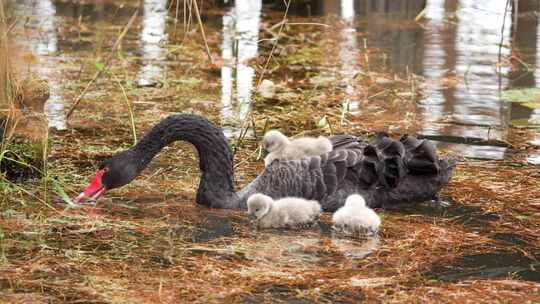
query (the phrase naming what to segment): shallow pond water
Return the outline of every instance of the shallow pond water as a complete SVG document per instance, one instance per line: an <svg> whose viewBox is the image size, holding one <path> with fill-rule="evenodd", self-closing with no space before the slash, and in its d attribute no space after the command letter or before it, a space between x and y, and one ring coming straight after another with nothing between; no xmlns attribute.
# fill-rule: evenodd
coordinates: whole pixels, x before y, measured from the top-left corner
<svg viewBox="0 0 540 304"><path fill-rule="evenodd" d="M178 285L200 296L202 282L214 281L221 288L213 294L236 292L240 302L260 302L268 299L304 303L313 299L329 302L342 298L348 303L404 291L427 283L422 279L446 282L517 277L523 281L539 282L537 256L528 255L540 246L521 234L534 234L536 227L524 227L535 214L510 197L514 190L535 206L535 198L524 195L537 173L505 166L494 181L488 171L503 162L483 162L472 170L457 169L452 188L462 200L445 204L424 203L401 211L380 211L384 222L380 238L361 240L331 235L327 217L318 228L306 231L251 230L243 213L193 208L193 185L197 185L196 157L185 155L156 159L148 175L136 180L126 192L113 192L121 195L79 212L89 216L56 234L48 244L62 256L69 256L72 269L110 266L114 284L126 283L125 263L141 266L129 269L152 282L130 278L132 286L121 286L117 290L146 289L149 294L162 296L162 289L184 296ZM367 114L374 122L383 116L378 110L370 114L369 98L359 93L358 78L375 71L404 79L420 78L422 95L414 100L412 118L398 112L406 120L416 120L416 133L435 141L439 148L470 158L503 160L514 154L511 129L539 127L540 111L500 100L499 91L511 88L536 87L540 81L537 66L538 8L535 1L521 1L518 14L508 8L505 15L506 0L494 0L487 6L471 0L385 1L343 0L339 1L294 1L288 11L290 25L272 63L287 71L269 78L292 99L301 94L311 94L321 100L331 96L347 111ZM209 64L197 30L197 21L179 11L176 21L174 8L168 9L172 1L145 0L132 28L125 37L110 75L99 80L85 97L77 127L68 130L64 114L109 53L112 44L135 10L136 1L11 0L11 6L22 21L17 23L18 41L37 58L33 68L50 82L51 96L45 107L50 126L64 132L54 132L53 163L60 172L70 172L65 180L81 182L98 162L130 144L129 126L113 104L122 104L124 95L111 93L111 87L121 93L116 82L130 90L128 95L145 128L169 112L193 111L205 113L222 123L227 136L238 137L242 123L254 105L261 70L284 12L281 1L241 0L204 11L202 16L214 65ZM255 106L289 111L287 102L273 100ZM332 45L323 51L287 46L296 39L311 46ZM532 165L540 163L538 150L531 149L525 160ZM540 136L525 139L533 146L540 147ZM244 183L253 172L240 171L237 175ZM104 290L87 277L82 285ZM53 249L36 246L29 256ZM99 242L88 237L98 225ZM195 156L194 151L179 145L174 147ZM317 96L318 86L331 89ZM180 190L190 194L172 200ZM64 243L61 239L67 235L73 242ZM392 77L379 79L384 86ZM95 260L94 253L108 262ZM305 30L308 25L318 30ZM35 292L34 284L27 289ZM302 91L296 88L316 88ZM49 225L69 225L61 222Z"/></svg>
<svg viewBox="0 0 540 304"><path fill-rule="evenodd" d="M537 257L527 257L520 253L502 252L487 253L460 257L454 264L442 267L438 267L425 274L429 277L433 277L442 281L457 281L475 277L490 278L506 277L510 275L514 275L526 280L540 282L540 272L535 270L540 265L537 261Z"/></svg>
<svg viewBox="0 0 540 304"><path fill-rule="evenodd" d="M329 1L314 0L301 4L293 4L288 13L293 23L296 18L309 18L310 22L328 23L327 16L335 16L343 22L334 38L339 47L336 56L340 63L334 68L344 94L343 101L350 109L362 111L363 105L351 84L356 74L365 72L356 62L365 55L365 46L374 47L380 50L369 62L375 68L402 74L413 73L425 77L425 95L417 102L416 111L421 123L418 133L426 135L441 135L451 137L507 141L509 125L538 125L539 110L500 100L499 92L511 88L535 87L538 83L537 55L538 25L536 16L538 8L534 1L524 1L517 14L502 0L492 1L487 8L474 1L398 1L386 5L357 0ZM14 6L21 16L30 17L24 26L38 29L38 35L28 34L28 44L39 60L38 71L48 79L51 87L51 97L45 108L51 126L59 129L66 128L62 113L73 96L66 95L61 68L69 69L72 62L85 58L95 50L99 52L104 36L111 35L110 29L124 26L133 10L133 2L105 2L101 4L80 4L67 1L25 1L15 1ZM262 5L261 1L240 1L223 8L223 16L210 15L205 17L206 26L213 31L220 31L219 60L224 62L219 72L221 108L221 117L226 126L236 124L244 119L249 111L253 92L258 82L252 60L259 55L259 44L262 38L262 24L282 9L279 5ZM171 36L177 35L176 29L185 26L167 13L167 0L146 0L132 32L126 38L124 50L136 56L138 69L136 82L140 86L152 86L171 73L169 54L176 45L169 45ZM500 159L505 157L508 149L483 145L452 145L451 141L443 145L469 157ZM225 127L227 135L238 134L238 129ZM506 58L515 53L513 61ZM178 19L186 18L181 11ZM88 29L87 22L94 27Z"/></svg>
<svg viewBox="0 0 540 304"><path fill-rule="evenodd" d="M346 38L342 40L342 49L354 53L353 57L362 55L361 39L357 38L357 33L365 33L364 43L380 48L381 55L376 62L384 68L400 73L413 73L424 76L426 83L425 94L418 102L416 110L420 117L422 126L418 132L424 135L432 135L483 140L508 140L508 126L539 125L538 110L501 100L499 95L502 89L536 87L538 83L538 70L536 66L538 31L537 13L539 8L535 1L524 1L517 13L510 8L505 0L491 1L487 7L476 1L452 1L432 0L428 1L396 1L389 5L373 3L369 1L342 1L340 6L331 1L313 1L318 8L300 12L304 14L340 14L344 20L350 22L350 26L343 30L343 34L351 36L356 42L351 44ZM452 145L452 141L442 144L468 157L491 159L503 159L507 149L483 145ZM521 65L502 62L512 52L519 53ZM415 17L420 15L422 22L414 22ZM351 61L344 56L343 63Z"/></svg>
<svg viewBox="0 0 540 304"><path fill-rule="evenodd" d="M200 253L212 253L212 249L203 246L216 243L226 244L225 255L235 255L240 253L243 258L257 262L270 268L272 264L280 265L287 264L299 267L316 268L319 264L336 263L342 259L355 260L361 260L376 251L379 246L379 237L371 237L363 239L355 238L349 236L333 234L328 223L322 222L309 230L257 229L246 220L241 220L226 214L222 215L206 214L200 214L202 220L191 227L181 226L173 232L176 237L187 236L187 240L194 244L192 251ZM240 242L234 240L240 236ZM277 271L275 275L284 275Z"/></svg>

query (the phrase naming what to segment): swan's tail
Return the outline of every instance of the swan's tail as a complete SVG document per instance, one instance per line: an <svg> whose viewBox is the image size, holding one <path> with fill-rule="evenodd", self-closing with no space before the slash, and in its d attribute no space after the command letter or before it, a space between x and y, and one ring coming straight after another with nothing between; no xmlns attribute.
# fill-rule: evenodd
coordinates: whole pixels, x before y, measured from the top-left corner
<svg viewBox="0 0 540 304"><path fill-rule="evenodd" d="M394 140L384 133L380 133L373 142L366 146L363 151L364 157L364 162L370 163L370 166L374 172L380 185L386 188L395 188L409 175L416 176L429 177L436 180L442 185L447 184L451 176L456 163L455 157L439 158L433 144L428 140L420 140L415 137L405 135L398 140Z"/></svg>
<svg viewBox="0 0 540 304"><path fill-rule="evenodd" d="M433 143L428 140L420 140L414 137L405 135L398 140L391 139L385 135L381 135L370 145L376 150L379 161L379 165L377 174L381 192L374 204L376 206L391 207L395 207L402 203L410 203L433 199L438 193L442 187L446 185L449 181L453 172L456 162L454 157L439 157Z"/></svg>

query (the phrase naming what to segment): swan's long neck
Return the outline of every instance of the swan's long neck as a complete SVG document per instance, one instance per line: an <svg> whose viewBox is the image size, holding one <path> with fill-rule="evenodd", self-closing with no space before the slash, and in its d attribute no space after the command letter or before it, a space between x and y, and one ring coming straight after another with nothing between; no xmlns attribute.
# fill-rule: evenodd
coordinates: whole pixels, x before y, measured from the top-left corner
<svg viewBox="0 0 540 304"><path fill-rule="evenodd" d="M199 163L202 174L196 200L200 204L212 207L234 208L238 199L234 191L233 155L225 137L220 129L208 120L200 116L189 114L171 115L164 119L147 133L131 151L136 154L139 161L137 165L139 171L145 168L155 155L159 153L164 147L175 141L182 140L189 142L195 146L199 155Z"/></svg>

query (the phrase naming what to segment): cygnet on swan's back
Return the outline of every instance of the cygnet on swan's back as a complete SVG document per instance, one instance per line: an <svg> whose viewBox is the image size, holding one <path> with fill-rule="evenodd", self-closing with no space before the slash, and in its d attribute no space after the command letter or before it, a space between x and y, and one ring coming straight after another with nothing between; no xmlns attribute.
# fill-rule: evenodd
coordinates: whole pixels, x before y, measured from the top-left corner
<svg viewBox="0 0 540 304"><path fill-rule="evenodd" d="M309 156L318 156L332 151L333 147L331 142L328 138L321 136L317 138L311 137L303 137L291 140L277 130L271 130L266 133L263 139L263 146L269 153L265 159L265 166L267 166L275 160L294 160Z"/></svg>
<svg viewBox="0 0 540 304"><path fill-rule="evenodd" d="M377 234L381 223L380 217L371 209L367 207L364 199L361 195L353 194L346 199L345 205L336 211L332 216L333 228L337 231L349 234L360 234L373 235Z"/></svg>
<svg viewBox="0 0 540 304"><path fill-rule="evenodd" d="M321 212L321 207L317 201L302 199L303 198L287 197L274 201L271 197L257 193L250 196L247 201L248 214L257 221L259 228L299 228L312 225L318 218Z"/></svg>

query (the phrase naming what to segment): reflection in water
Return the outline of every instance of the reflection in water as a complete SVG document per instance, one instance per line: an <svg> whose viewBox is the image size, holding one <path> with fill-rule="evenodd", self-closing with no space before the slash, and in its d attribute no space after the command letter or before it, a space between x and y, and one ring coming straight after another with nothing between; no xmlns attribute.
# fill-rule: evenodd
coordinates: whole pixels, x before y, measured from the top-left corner
<svg viewBox="0 0 540 304"><path fill-rule="evenodd" d="M146 86L153 83L162 76L162 69L156 62L160 60L164 60L164 51L160 44L166 37L165 31L167 14L167 7L166 9L167 0L144 0L144 9L142 25L142 30L140 38L142 50L142 54L143 66L139 76L138 84L142 86Z"/></svg>
<svg viewBox="0 0 540 304"><path fill-rule="evenodd" d="M357 8L359 20L364 22L359 23L359 29L367 34L367 40L371 47L379 47L383 49L384 53L390 54L389 63L389 67L394 71L400 73L411 71L418 73L422 70L423 48L423 28L416 23L412 21L424 8L426 4L426 0L407 0L375 1L361 0ZM379 58L385 61L384 58Z"/></svg>
<svg viewBox="0 0 540 304"><path fill-rule="evenodd" d="M64 112L65 106L60 95L58 95L61 90L60 84L56 81L51 81L49 80L50 96L48 100L44 106L44 111L47 117L49 127L54 128L58 130L64 130L67 128L65 118ZM42 68L41 75L46 75ZM49 79L53 78L48 78Z"/></svg>
<svg viewBox="0 0 540 304"><path fill-rule="evenodd" d="M36 71L39 75L47 80L50 90L50 96L44 107L44 111L47 117L49 127L53 127L60 130L66 129L66 124L64 120L64 104L62 103L60 77L56 74L58 70L55 60L49 57L55 56L58 49L58 42L55 18L56 10L51 0L28 0L26 1L17 1L17 9L31 15L27 25L34 27L40 32L39 37L31 37L29 45L32 52L40 59Z"/></svg>
<svg viewBox="0 0 540 304"><path fill-rule="evenodd" d="M474 145L453 143L434 141L432 141L438 149L451 150L461 156L470 158L483 159L500 160L504 159L507 148L503 147L486 145Z"/></svg>
<svg viewBox="0 0 540 304"><path fill-rule="evenodd" d="M269 230L264 232L264 237L260 237L255 244L246 250L246 257L249 259L262 262L279 263L296 263L301 264L318 262L321 258L318 253L321 248L321 238L317 235L313 234L308 231L300 232L293 231L276 233L276 230Z"/></svg>
<svg viewBox="0 0 540 304"><path fill-rule="evenodd" d="M303 10L299 4L293 7L293 13L304 15L316 14L337 14L348 23L354 21L357 30L366 33L371 46L378 47L390 55L390 67L397 73L408 71L425 76L428 85L425 97L420 101L416 111L423 117L420 133L428 135L447 135L496 140L505 140L510 116L509 104L500 101L498 95L499 89L508 87L508 68L503 66L498 74L497 65L500 51L504 59L510 54L512 20L510 12L505 16L506 0L494 0L487 5L471 0L398 0L392 1L346 0L336 1L312 0L308 10ZM347 84L348 75L355 70L350 65L359 56L357 42L353 38L353 29L348 27L340 33L342 45L339 51L341 70L347 98L354 89ZM503 157L504 151L482 147L478 149L478 157ZM520 33L526 45L536 44L536 33ZM425 9L425 22L414 22L414 18ZM521 32L538 26L535 18L533 25L524 24ZM467 154L474 155L475 146L466 146ZM534 12L538 9L520 5L520 12L527 9ZM529 111L526 118L530 121L535 115L534 111ZM506 25L502 34L503 38L501 49L501 27L504 20ZM534 1L524 0L525 4Z"/></svg>
<svg viewBox="0 0 540 304"><path fill-rule="evenodd" d="M353 0L341 0L341 17L346 24L346 25L340 32L341 39L340 40L339 56L340 62L340 74L346 96L343 102L344 108L350 111L356 111L359 107L359 101L353 99L355 94L354 82L354 78L359 68L356 63L359 56L359 50L357 40L357 35L356 31L352 25L353 20L355 15L354 4Z"/></svg>
<svg viewBox="0 0 540 304"><path fill-rule="evenodd" d="M247 61L257 56L260 21L260 16L262 5L261 0L236 0L234 6L228 13L223 16L223 32L222 57L225 63L221 70L222 94L222 106L221 115L225 125L229 125L233 122L243 120L249 111L255 71L252 67L248 65ZM226 128L224 129L226 136L231 136L236 132Z"/></svg>
<svg viewBox="0 0 540 304"><path fill-rule="evenodd" d="M398 10L405 19L412 20L422 9L421 5L425 3L425 18L427 22L421 28L419 24L403 22L398 24L391 13L396 13L389 6L382 9L367 6L362 15L369 16L377 12L383 12L390 15L380 16L386 21L372 20L368 21L367 30L371 43L388 49L391 54L392 68L399 73L404 67L413 72L424 76L427 84L424 98L418 102L417 112L423 117L420 132L426 135L445 135L478 138L486 140L505 140L511 111L509 104L499 101L498 91L510 85L507 76L509 69L503 65L499 73L497 64L500 51L503 58L510 55L510 49L506 47L499 48L501 42L505 47L510 44L512 22L510 12L505 16L506 0L491 1L488 7L476 1L464 0L431 0L427 1L412 1L400 6ZM471 157L502 159L507 149L495 147L467 145L446 145L451 149ZM504 21L505 25L501 40L501 27ZM527 117L533 118L534 113L530 112ZM530 39L522 39L530 45Z"/></svg>
<svg viewBox="0 0 540 304"><path fill-rule="evenodd" d="M529 124L533 124L540 125L540 109L533 109L531 113L529 118L528 121Z"/></svg>
<svg viewBox="0 0 540 304"><path fill-rule="evenodd" d="M538 165L540 165L540 154L534 154L527 157L527 162L531 164Z"/></svg>
<svg viewBox="0 0 540 304"><path fill-rule="evenodd" d="M540 165L540 152L537 151L537 152L530 155L529 156L527 159L528 162L532 164L539 165ZM540 134L537 133L535 137L530 141L530 143L538 148L539 146L540 148ZM540 115L537 116L539 116L538 118L540 119Z"/></svg>
<svg viewBox="0 0 540 304"><path fill-rule="evenodd" d="M490 1L489 8L474 1L454 1L431 0L426 8L426 16L430 21L430 27L425 32L425 52L423 73L429 83L434 84L440 82L445 76L458 78L456 85L449 88L428 86L426 98L420 102L420 110L424 117L424 134L441 134L500 140L504 139L509 109L498 97L499 81L505 86L508 81L497 74L496 65L498 58L501 35L501 27L507 0ZM503 44L507 44L511 28L507 26L503 35L504 39ZM510 51L506 48L501 48L502 55L506 56ZM451 24L448 20L453 15L457 24ZM505 23L510 25L510 17L508 13ZM504 66L501 71L504 76L508 71Z"/></svg>
<svg viewBox="0 0 540 304"><path fill-rule="evenodd" d="M379 248L379 237L369 237L365 239L358 239L346 237L342 237L338 234L334 234L324 228L325 224L321 222L321 230L317 229L309 230L300 230L296 231L292 230L283 231L270 229L258 231L256 241L252 243L246 243L246 256L248 259L271 264L294 263L301 264L305 266L315 266L318 264L324 264L329 260L335 262L341 258L353 259L355 260L362 259L374 252ZM328 245L339 254L328 254Z"/></svg>
<svg viewBox="0 0 540 304"><path fill-rule="evenodd" d="M519 2L518 8L519 12L514 9L512 11L512 48L515 55L520 58L521 62L528 66L517 63L512 65L509 75L510 80L509 87L515 88L536 87L540 75L538 75L540 68L530 72L529 67L537 67L538 47L538 22L537 13L539 9L539 3L535 0L523 0ZM510 103L512 124L517 125L540 124L538 117L538 113L534 113L532 109L525 107L518 103Z"/></svg>
<svg viewBox="0 0 540 304"><path fill-rule="evenodd" d="M56 27L53 16L54 18L56 11L51 1L45 1L32 1L31 8L32 6L32 15L36 17L36 26L41 30L43 34L38 43L34 45L35 47L34 51L38 55L49 55L57 51L57 44Z"/></svg>
<svg viewBox="0 0 540 304"><path fill-rule="evenodd" d="M455 49L447 46L452 43L455 38L455 31L448 29L445 36L439 31L433 30L425 39L423 66L422 72L426 79L442 79L448 69L448 65L453 65L453 61L449 60L455 58ZM424 120L423 125L424 133L436 134L441 132L442 125L431 125L432 122L443 121L445 113L446 96L452 96L453 89L443 90L432 90L429 93L429 98L426 98L419 102L419 110L424 113ZM429 1L426 6L426 12L429 12L429 18L432 20L445 20L447 12L441 2Z"/></svg>
<svg viewBox="0 0 540 304"><path fill-rule="evenodd" d="M540 110L527 109L516 104L508 105L498 100L499 81L502 88L540 86L540 69L536 68L540 50L537 45L540 24L537 19L538 3L533 0L520 0L515 34L511 30L514 20L510 12L506 17L502 55L509 55L511 47L528 66L528 70L514 63L512 70L502 69L502 77L496 73L500 40L506 0L493 0L487 5L471 0L396 0L392 1L346 0L333 1L311 0L308 5L297 2L289 13L310 14L334 14L341 17L343 24L337 33L340 46L338 52L339 64L337 73L345 92L344 103L353 111L357 110L359 102L355 100L354 75L361 69L356 64L361 53L357 32L366 32L370 46L379 47L390 56L390 66L397 72L408 70L424 76L428 84L425 98L419 101L417 110L423 118L422 133L434 135L439 134L505 140L509 118L518 123L540 123ZM246 117L250 107L255 71L247 62L257 56L262 4L262 0L238 0L223 17L223 31L222 54L225 64L221 70L223 125L230 126ZM61 89L62 75L57 75L59 57L52 57L65 50L61 44L70 39L59 38L57 28L59 17L68 15L75 19L79 14L96 19L109 16L116 19L118 14L131 15L131 10L118 10L108 16L109 7L106 2L100 10L94 10L92 3L83 5L47 0L21 0L14 3L24 15L31 15L25 26L35 26L41 34L30 38L30 47L40 60L39 73L50 82L51 96L45 108L51 126L64 129ZM140 85L152 84L163 72L162 62L165 58L165 50L159 45L166 37L167 0L145 0L140 39L143 63L138 79ZM425 20L421 25L412 21L425 5ZM495 149L486 154L486 148L477 148L481 155L501 156L502 152ZM450 85L440 84L442 80L449 77L458 79ZM302 5L309 7L308 12L299 10ZM233 135L230 129L225 128L228 136Z"/></svg>
<svg viewBox="0 0 540 304"><path fill-rule="evenodd" d="M379 237L370 237L364 240L355 240L346 238L342 238L332 237L332 246L342 253L345 257L353 259L361 259L367 256L379 248Z"/></svg>

